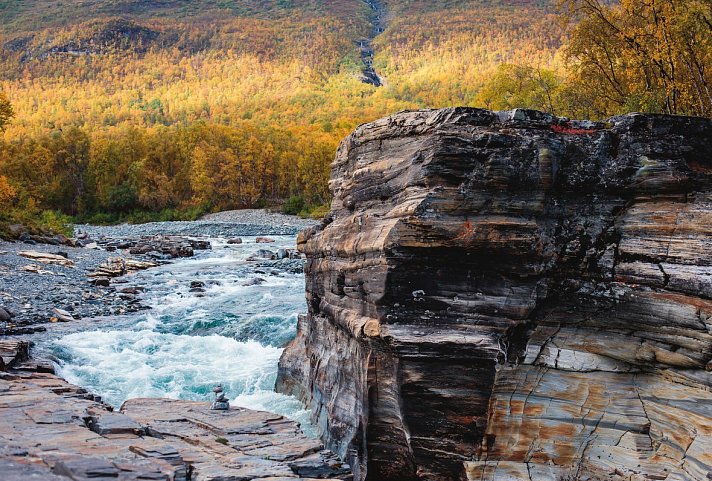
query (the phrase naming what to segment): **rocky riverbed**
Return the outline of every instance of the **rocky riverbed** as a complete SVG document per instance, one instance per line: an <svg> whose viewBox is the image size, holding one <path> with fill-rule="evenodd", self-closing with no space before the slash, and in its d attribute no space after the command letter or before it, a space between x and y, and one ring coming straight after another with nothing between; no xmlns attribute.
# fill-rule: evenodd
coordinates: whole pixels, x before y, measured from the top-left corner
<svg viewBox="0 0 712 481"><path fill-rule="evenodd" d="M58 308L74 313L75 318L117 314L128 307L128 302L120 299L115 288L108 289L90 285L87 274L113 255L109 252L89 249L40 245L31 246L33 251L65 255L74 265L50 265L42 264L21 256L20 252L27 251L29 246L22 243L11 243L2 241L0 245L0 306L13 317L0 319L0 334L6 335L21 334L46 330L45 324L50 323L53 317L53 309Z"/></svg>
<svg viewBox="0 0 712 481"><path fill-rule="evenodd" d="M218 238L235 242L241 236L278 235L294 236L300 230L315 223L311 221L261 210L245 210L212 214L197 222L163 222L137 225L99 226L80 225L75 228L79 247L28 242L9 242L0 240L0 306L10 317L0 312L0 335L20 335L46 331L47 325L59 321L55 309L67 312L76 320L134 313L149 308L139 300L143 286L125 286L129 282L120 274L91 276L111 259L147 261L163 264L176 257L182 257L180 249L190 246L190 257L194 252L195 246L202 242L204 249L210 248L210 239ZM23 256L25 252L45 253L66 258L69 262L63 264L42 262ZM97 282L95 277L107 278L107 282ZM293 263L284 265L289 269L296 269ZM141 250L141 246L150 246L154 249ZM264 257L263 262L272 260Z"/></svg>
<svg viewBox="0 0 712 481"><path fill-rule="evenodd" d="M284 344L294 335L297 315L306 309L303 291L303 260L294 250L297 232L315 222L261 211L238 211L212 215L202 221L104 227L77 226L75 247L40 244L34 242L0 243L0 343L4 349L0 371L0 417L28 421L0 432L0 471L13 480L33 475L48 479L180 479L327 478L348 479L348 468L316 441L305 410L296 399L273 392L277 363ZM208 409L213 384L222 383L234 406L228 414L215 416ZM312 437L300 435L300 421ZM31 359L27 360L29 342L33 344ZM105 421L91 421L97 413Z"/></svg>

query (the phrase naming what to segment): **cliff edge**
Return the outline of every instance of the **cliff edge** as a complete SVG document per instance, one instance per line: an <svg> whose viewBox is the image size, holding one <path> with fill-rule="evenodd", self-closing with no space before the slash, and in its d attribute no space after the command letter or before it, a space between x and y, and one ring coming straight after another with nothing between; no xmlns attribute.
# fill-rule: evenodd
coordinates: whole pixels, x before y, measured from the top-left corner
<svg viewBox="0 0 712 481"><path fill-rule="evenodd" d="M309 313L300 320L298 334L281 359L278 389L300 396L310 408L328 446L349 460L357 480L683 480L708 481L712 466L712 120L632 113L603 123L573 122L532 111L495 112L455 107L442 110L405 112L359 127L338 149L331 177L332 210L321 226L301 234L298 247L307 255L306 284Z"/></svg>

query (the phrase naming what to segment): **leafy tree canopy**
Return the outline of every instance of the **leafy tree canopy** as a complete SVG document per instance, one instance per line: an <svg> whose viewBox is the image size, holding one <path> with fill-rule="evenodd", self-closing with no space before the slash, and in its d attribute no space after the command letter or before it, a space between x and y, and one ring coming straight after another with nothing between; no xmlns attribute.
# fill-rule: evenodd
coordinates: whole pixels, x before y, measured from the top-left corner
<svg viewBox="0 0 712 481"><path fill-rule="evenodd" d="M4 93L0 91L0 132L5 130L6 126L14 116L14 112L11 104Z"/></svg>

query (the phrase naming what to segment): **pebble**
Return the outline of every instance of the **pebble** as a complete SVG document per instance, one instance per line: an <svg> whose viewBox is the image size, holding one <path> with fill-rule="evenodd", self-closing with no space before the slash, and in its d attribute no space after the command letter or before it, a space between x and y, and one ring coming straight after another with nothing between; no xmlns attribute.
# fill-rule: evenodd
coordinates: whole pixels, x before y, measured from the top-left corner
<svg viewBox="0 0 712 481"><path fill-rule="evenodd" d="M54 308L53 312L58 320L64 322L70 322L75 321L75 318L67 311L62 309Z"/></svg>
<svg viewBox="0 0 712 481"><path fill-rule="evenodd" d="M9 322L11 321L13 317L10 312L8 312L5 308L1 307L0 308L0 321L5 322Z"/></svg>

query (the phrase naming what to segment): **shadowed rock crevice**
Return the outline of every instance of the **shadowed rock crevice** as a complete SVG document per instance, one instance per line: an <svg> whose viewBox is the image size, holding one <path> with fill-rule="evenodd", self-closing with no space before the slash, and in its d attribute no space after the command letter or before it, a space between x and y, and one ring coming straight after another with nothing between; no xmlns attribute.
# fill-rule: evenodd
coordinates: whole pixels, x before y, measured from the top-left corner
<svg viewBox="0 0 712 481"><path fill-rule="evenodd" d="M600 123L571 121L532 111L493 112L476 109L456 108L401 113L360 127L341 144L334 162L330 186L335 198L327 222L300 235L299 248L307 255L306 284L310 313L299 321L298 335L281 360L278 388L298 395L311 409L328 445L352 463L356 479L441 480L679 479L703 481L712 468L712 414L709 410L712 362L712 243L712 122L704 119L633 114Z"/></svg>

